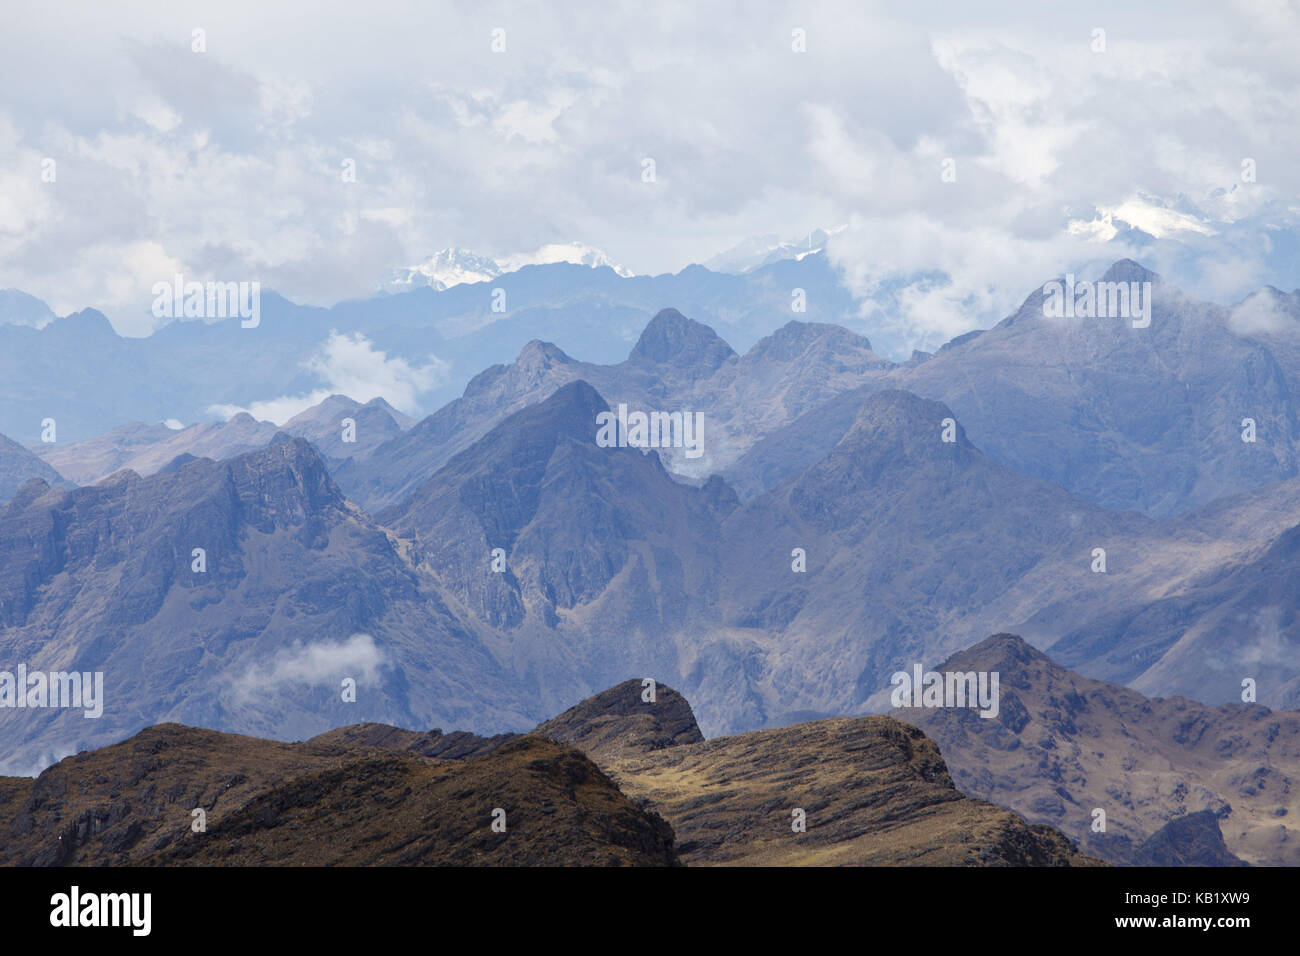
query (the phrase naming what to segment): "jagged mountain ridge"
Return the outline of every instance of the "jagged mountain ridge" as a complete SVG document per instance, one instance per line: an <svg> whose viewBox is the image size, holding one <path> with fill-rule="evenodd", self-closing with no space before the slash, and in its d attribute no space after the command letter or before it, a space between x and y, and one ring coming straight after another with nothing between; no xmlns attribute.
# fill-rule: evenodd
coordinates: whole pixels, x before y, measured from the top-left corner
<svg viewBox="0 0 1300 956"><path fill-rule="evenodd" d="M651 702L643 680L630 680L578 704L537 728L537 732L576 746L597 762L638 804L654 809L673 825L681 858L690 865L864 865L1053 866L1094 864L1048 827L1032 827L997 806L960 798L934 744L919 732L889 717L826 720L703 740L687 700L669 687L660 683ZM793 827L796 809L804 812L802 832Z"/></svg>
<svg viewBox="0 0 1300 956"><path fill-rule="evenodd" d="M181 456L226 459L264 447L282 433L311 440L328 460L336 465L352 457L364 457L412 423L380 397L363 404L343 395L332 395L289 419L282 427L240 411L223 422L204 422L178 429L162 424L131 423L78 443L33 446L31 451L81 484L92 484L124 468L144 476L153 475Z"/></svg>
<svg viewBox="0 0 1300 956"><path fill-rule="evenodd" d="M562 387L545 401L517 412L443 467L400 505L379 513L379 520L410 543L408 554L485 623L506 632L494 647L516 673L532 675L547 707L575 693L588 693L631 668L655 672L675 672L679 654L674 638L716 603L717 529L720 516L734 503L719 482L698 489L674 482L655 455L635 448L597 446L597 416L609 408L591 385L580 381ZM492 570L495 553L501 562L499 572Z"/></svg>
<svg viewBox="0 0 1300 956"><path fill-rule="evenodd" d="M626 402L631 410L694 411L705 416L703 455L696 460L677 447L659 450L668 468L702 480L723 467L759 436L784 423L810 405L849 388L862 376L882 374L891 364L873 353L867 339L836 326L791 321L740 357L711 328L666 308L647 324L625 361L609 367L577 361L549 342L530 342L512 364L489 368L469 382L464 395L378 449L370 458L343 466L335 472L342 488L363 507L376 511L400 502L431 474L511 414L545 399L566 383L586 380L613 406Z"/></svg>
<svg viewBox="0 0 1300 956"><path fill-rule="evenodd" d="M374 549L385 585L358 589L372 597L328 617L336 636L395 628L404 656L420 645L412 624L430 613L465 642L469 660L455 662L466 681L482 668L497 716L474 725L479 730L519 729L523 720L603 686L630 667L671 675L698 700L705 725L716 733L783 723L796 713L845 714L879 709L890 672L914 660L933 661L1010 621L1018 621L1090 588L1105 599L1104 582L1120 575L1093 575L1088 565L1096 541L1139 541L1156 527L1142 516L1109 514L1049 484L1017 475L983 457L955 423L952 443L941 440L948 409L900 391L868 394L849 433L831 453L780 488L737 509L734 494L717 478L696 489L672 480L653 453L595 446L596 416L608 406L588 384L576 383L512 416L442 469L402 505L381 516L398 538ZM159 568L189 552L173 541L171 553L131 586L155 582L147 602L124 610L74 586L35 621L14 619L2 636L26 648L60 647L73 656L104 626L135 628L157 612L169 579ZM267 616L268 594L242 593L231 606L209 601L168 611L206 633L260 634L280 614L297 613L293 600ZM9 582L10 604L28 606L42 579L18 550ZM321 526L370 522L332 490L318 500L326 515L302 515ZM84 491L87 500L127 501L139 477L127 475ZM259 649L272 657L301 639L286 616ZM318 721L329 710L320 694L314 704L294 703L292 721ZM203 460L180 465L174 474L219 476L218 463ZM60 631L57 611L77 603L81 629ZM439 693L422 683L411 689L428 708ZM220 715L220 693L207 692L201 705ZM388 619L388 585L399 595L397 619ZM792 549L805 549L807 571L792 569ZM233 728L285 734L274 722ZM456 705L472 708L477 691L461 690ZM497 547L508 565L500 575L490 570ZM200 707L181 693L168 708ZM188 661L192 645L163 651ZM385 706L409 693L393 684ZM111 547L99 560L115 566L120 557ZM246 620L244 600L263 608ZM516 700L529 700L533 714L519 713ZM365 560L347 547L345 561ZM325 471L318 457L306 471ZM1117 554L1111 572L1126 569Z"/></svg>
<svg viewBox="0 0 1300 956"><path fill-rule="evenodd" d="M1027 598L1018 588L1020 580L1042 565L1057 579L1087 579L1089 550L1096 540L1140 535L1149 522L1140 516L1109 513L1054 485L1020 475L987 459L969 440L947 407L902 391L882 391L866 395L847 434L826 456L773 490L737 508L723 523L724 549L735 558L727 567L719 644L737 658L756 657L764 663L741 674L735 667L711 677L710 692L687 687L703 704L707 727L728 727L726 714L744 713L763 724L796 709L841 714L879 708L891 673L917 661L932 662L975 640Z"/></svg>
<svg viewBox="0 0 1300 956"><path fill-rule="evenodd" d="M0 434L0 505L10 500L20 487L31 479L38 479L54 486L71 487L72 483L49 464L20 445Z"/></svg>
<svg viewBox="0 0 1300 956"><path fill-rule="evenodd" d="M433 580L413 567L381 528L340 494L315 448L303 439L289 439L223 462L199 459L146 479L127 471L95 486L64 491L31 480L0 514L0 657L36 669L104 672L107 698L99 720L64 709L4 709L4 762L13 772L116 738L158 721L181 720L233 731L288 735L319 732L356 718L406 723L469 723L501 729L523 729L537 718L520 712L516 702L526 698L477 636L475 623L451 609ZM343 701L339 683L347 676L357 681L356 704ZM196 548L203 549L203 569L196 572Z"/></svg>
<svg viewBox="0 0 1300 956"><path fill-rule="evenodd" d="M414 368L435 367L438 371L418 398L423 411L436 409L460 395L472 377L487 367L511 361L530 340L572 342L586 361L611 364L622 360L649 319L669 304L721 331L736 347L745 348L791 319L790 289L807 289L808 312L800 317L815 322L844 322L854 313L853 298L823 254L792 262L779 262L739 277L692 266L675 275L622 277L611 269L561 263L524 266L487 284L456 285L439 293L430 288L339 303L328 309L298 305L269 290L261 290L259 325L244 329L239 318L172 321L144 339L118 336L104 315L92 309L56 319L41 329L0 323L0 432L26 445L40 440L39 422L48 415L59 421L60 441L79 442L131 421L203 421L214 404L247 407L286 396L306 395L336 384L318 371L330 334L366 339L373 351ZM494 288L505 292L505 312L494 311Z"/></svg>

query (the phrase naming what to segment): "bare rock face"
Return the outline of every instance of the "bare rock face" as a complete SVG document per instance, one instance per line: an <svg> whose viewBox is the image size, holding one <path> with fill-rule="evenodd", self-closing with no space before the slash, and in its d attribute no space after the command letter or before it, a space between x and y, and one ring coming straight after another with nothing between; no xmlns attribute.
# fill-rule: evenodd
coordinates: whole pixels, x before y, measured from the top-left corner
<svg viewBox="0 0 1300 956"><path fill-rule="evenodd" d="M34 479L47 485L71 487L71 482L67 481L54 467L24 447L0 434L0 506L11 499L25 483Z"/></svg>
<svg viewBox="0 0 1300 956"><path fill-rule="evenodd" d="M6 709L0 713L0 769L32 774L60 756L120 740L145 726L169 720L233 731L302 738L360 720L419 726L470 722L470 716L489 717L479 729L524 729L547 712L511 713L515 701L526 701L467 624L447 606L436 583L412 567L385 531L341 495L311 443L292 437L224 462L199 459L148 478L124 471L94 486L67 490L31 483L0 512L0 657L9 666L103 674L103 716L89 720L75 708ZM343 701L339 683L349 676L361 682L356 705Z"/></svg>
<svg viewBox="0 0 1300 956"><path fill-rule="evenodd" d="M463 394L406 431L384 442L364 459L345 462L334 473L349 497L375 513L407 499L426 479L514 413L545 400L567 384L581 380L591 385L612 405L628 403L630 407L670 411L687 409L704 414L708 433L704 458L687 459L679 448L659 450L669 469L701 480L724 469L760 437L783 426L819 402L886 375L893 364L873 352L867 338L831 324L790 321L739 357L713 329L672 309L663 309L648 323L625 361L604 365L576 360L552 343L538 340L527 343L512 363L491 366L469 382Z"/></svg>
<svg viewBox="0 0 1300 956"><path fill-rule="evenodd" d="M328 460L338 463L350 458L366 458L385 442L401 434L410 421L380 397L363 404L336 393L284 423L283 430L289 434L305 438L313 443Z"/></svg>
<svg viewBox="0 0 1300 956"><path fill-rule="evenodd" d="M1299 370L1288 335L1237 334L1227 308L1190 299L1135 262L1121 259L1100 279L1104 282L1151 283L1149 327L1135 327L1132 317L1055 318L1044 315L1044 291L1035 289L1016 313L982 334L945 349L924 364L896 370L892 384L943 402L953 409L976 444L994 459L1024 474L1051 480L1109 509L1137 510L1155 518L1183 513L1225 495L1255 489L1296 475L1300 462L1300 411L1296 401ZM1244 407L1272 437L1269 445L1244 446L1238 439ZM1280 297L1277 306L1295 316L1300 299Z"/></svg>
<svg viewBox="0 0 1300 956"><path fill-rule="evenodd" d="M1145 603L1100 609L1094 617L1067 630L1051 647L1053 656L1064 665L1116 683L1123 683L1145 694L1182 695L1213 704L1238 700L1244 673L1268 672L1266 699L1271 706L1293 710L1300 708L1300 656L1297 652L1295 622L1300 614L1300 524L1275 530L1278 535L1264 551L1224 565L1174 593Z"/></svg>
<svg viewBox="0 0 1300 956"><path fill-rule="evenodd" d="M1142 847L1135 862L1139 865L1164 867L1185 866L1239 867L1249 865L1227 849L1219 823L1219 815L1209 809L1191 813L1171 821L1150 837Z"/></svg>
<svg viewBox="0 0 1300 956"><path fill-rule="evenodd" d="M630 356L630 361L657 365L668 363L699 368L702 373L710 373L737 354L712 329L703 324L687 318L675 309L668 308L658 313L644 329Z"/></svg>
<svg viewBox="0 0 1300 956"><path fill-rule="evenodd" d="M126 468L144 477L169 469L177 459L211 458L218 461L258 450L283 435L306 438L337 468L349 458L365 458L383 443L400 434L410 421L379 397L363 404L342 395L331 395L287 421L282 430L269 421L259 421L243 411L222 422L201 422L176 430L162 423L129 423L76 443L33 446L32 452L77 484L92 484ZM0 447L0 471L5 457ZM0 483L0 501L5 497Z"/></svg>
<svg viewBox="0 0 1300 956"><path fill-rule="evenodd" d="M698 743L704 740L689 704L679 693L667 686L655 685L655 702L648 702L645 698L649 690L642 680L629 680L584 701L560 715L539 725L534 732L574 746L601 762L633 754L647 753L678 745Z"/></svg>
<svg viewBox="0 0 1300 956"><path fill-rule="evenodd" d="M735 503L720 480L698 488L674 481L653 451L597 444L597 417L609 407L592 386L579 380L562 387L544 401L512 415L430 477L401 504L381 512L377 519L409 543L405 552L485 624L510 635L497 646L515 673L534 675L539 691L549 695L548 712L633 673L669 673L675 670L678 651L672 636L716 602L718 517Z"/></svg>
<svg viewBox="0 0 1300 956"><path fill-rule="evenodd" d="M81 485L93 484L119 471L129 470L142 477L158 473L181 455L218 460L245 454L264 447L274 439L279 430L272 422L258 421L248 414L242 412L223 422L205 422L174 430L163 424L132 423L118 427L98 436L76 443L35 447L42 458Z"/></svg>
<svg viewBox="0 0 1300 956"><path fill-rule="evenodd" d="M883 709L891 674L918 661L934 662L988 635L991 625L1075 584L1069 574L1099 535L1137 537L1150 522L1138 515L1109 513L1053 484L1021 475L989 459L968 440L961 422L947 406L903 391L883 390L861 396L845 434L829 451L769 491L742 504L723 521L722 621L734 634L716 632L721 645L732 648L747 630L778 637L775 643L758 638L753 642L760 664L743 668L739 680L725 682L750 694L770 719L789 710L841 714ZM750 729L755 724L728 699L686 682L707 732ZM806 557L806 573L792 573L791 557L797 547Z"/></svg>

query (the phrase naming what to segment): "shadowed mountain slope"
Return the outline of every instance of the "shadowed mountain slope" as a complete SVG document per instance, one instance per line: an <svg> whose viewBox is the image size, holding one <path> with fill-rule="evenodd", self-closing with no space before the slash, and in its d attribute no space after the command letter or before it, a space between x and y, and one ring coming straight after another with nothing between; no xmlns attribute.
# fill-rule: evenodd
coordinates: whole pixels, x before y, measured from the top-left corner
<svg viewBox="0 0 1300 956"><path fill-rule="evenodd" d="M758 658L762 666L714 672L706 686L685 685L702 702L706 729L740 729L736 717L769 721L796 709L845 714L864 706L881 709L890 674L919 660L932 662L980 638L1007 618L1020 619L1048 595L1020 583L1041 568L1059 589L1085 586L1092 548L1115 538L1134 539L1151 523L1139 515L1109 513L1050 483L1025 477L992 461L970 443L947 407L903 391L870 393L856 411L852 427L828 454L769 492L747 502L724 520L724 552L730 556L722 589L724 630L714 631L719 651L735 659Z"/></svg>
<svg viewBox="0 0 1300 956"><path fill-rule="evenodd" d="M995 460L1025 474L1053 481L1103 506L1161 517L1188 511L1221 497L1296 476L1300 455L1300 371L1294 343L1297 321L1289 333L1264 335L1241 326L1230 309L1190 299L1135 262L1120 259L1101 277L1100 282L1150 283L1150 325L1123 316L1056 318L1044 315L1044 290L1033 290L1016 313L989 330L891 376L895 385L945 403L956 412L973 441ZM1258 441L1241 441L1245 418L1256 422Z"/></svg>
<svg viewBox="0 0 1300 956"><path fill-rule="evenodd" d="M109 742L157 721L180 720L235 731L303 737L360 719L419 725L475 722L478 729L522 729L537 719L514 710L521 695L466 622L449 608L432 580L409 564L385 532L338 492L314 448L303 439L290 439L223 462L200 459L146 479L127 471L95 486L66 491L32 481L0 513L0 658L31 670L103 673L103 716L87 720L79 708L0 709L0 767L27 772L77 749ZM343 680L356 681L356 703L343 699Z"/></svg>
<svg viewBox="0 0 1300 956"><path fill-rule="evenodd" d="M67 479L46 461L4 436L0 434L0 505L11 499L22 485L33 479L38 479L49 485L64 487L73 487L72 482Z"/></svg>
<svg viewBox="0 0 1300 956"><path fill-rule="evenodd" d="M545 399L567 383L583 379L614 406L624 402L631 410L694 411L704 415L704 441L700 458L688 457L679 447L659 450L667 468L701 479L722 469L764 434L783 425L816 403L885 373L892 365L871 351L868 339L837 326L791 321L739 357L713 330L673 309L663 309L648 323L626 361L609 366L576 361L554 344L531 341L511 364L491 367L473 378L463 395L377 449L369 458L338 467L336 477L349 496L374 512L399 503L432 474L509 415Z"/></svg>
<svg viewBox="0 0 1300 956"><path fill-rule="evenodd" d="M655 700L647 700L648 689L643 680L630 680L597 694L538 726L534 732L575 746L596 760L616 759L627 754L650 752L677 745L698 743L704 740L689 704L678 692L666 686L655 686Z"/></svg>
<svg viewBox="0 0 1300 956"><path fill-rule="evenodd" d="M380 513L379 519L408 542L408 555L485 624L504 632L491 647L516 672L533 678L543 707L553 710L632 671L674 672L680 654L674 638L717 601L718 519L732 501L719 481L698 489L674 481L652 451L596 445L597 416L608 407L591 385L580 381L562 387L545 401L514 414L436 473L400 505Z"/></svg>

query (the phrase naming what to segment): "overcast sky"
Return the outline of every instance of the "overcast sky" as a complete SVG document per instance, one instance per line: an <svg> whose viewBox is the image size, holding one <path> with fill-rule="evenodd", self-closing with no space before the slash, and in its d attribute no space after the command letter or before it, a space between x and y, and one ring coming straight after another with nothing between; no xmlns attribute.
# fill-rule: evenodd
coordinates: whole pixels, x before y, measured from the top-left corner
<svg viewBox="0 0 1300 956"><path fill-rule="evenodd" d="M1294 229L1300 210L1300 13L1289 2L1125 3L673 3L455 4L372 2L6 3L0 52L0 284L41 296L59 313L95 305L132 335L150 329L150 286L178 272L198 280L256 280L296 300L320 304L371 293L391 271L453 244L490 257L526 252L548 242L584 242L638 273L676 271L757 234L795 235L848 223L829 251L853 288L867 297L888 277L938 271L947 278L913 286L882 320L907 324L931 344L1012 309L1036 283L1078 265L1135 256L1204 296L1230 302L1265 282L1297 287ZM1161 239L1155 247L1126 246L1125 222ZM55 159L56 182L42 182L42 160ZM206 53L192 51L194 28L206 30ZM642 182L643 159L655 160L656 182ZM793 30L806 31L806 53L792 51ZM356 160L357 182L343 182L344 160ZM1242 182L1242 160L1253 159L1256 182ZM504 29L505 52L491 50L493 29ZM944 159L953 158L956 182L942 181Z"/></svg>

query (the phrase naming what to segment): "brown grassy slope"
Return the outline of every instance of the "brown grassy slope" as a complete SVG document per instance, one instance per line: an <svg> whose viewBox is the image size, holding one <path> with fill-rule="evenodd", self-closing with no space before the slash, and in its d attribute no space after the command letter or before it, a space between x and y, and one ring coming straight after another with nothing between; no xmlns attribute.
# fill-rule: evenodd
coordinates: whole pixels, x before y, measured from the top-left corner
<svg viewBox="0 0 1300 956"><path fill-rule="evenodd" d="M342 746L350 748L370 748L440 759L460 759L483 755L520 736L516 734L507 733L484 737L462 731L443 732L437 729L425 732L411 731L385 724L370 722L341 727L310 738L309 744Z"/></svg>
<svg viewBox="0 0 1300 956"><path fill-rule="evenodd" d="M506 744L489 755L462 761L430 761L393 755L365 757L335 768L298 777L255 797L199 839L186 839L142 862L153 864L374 866L379 865L496 865L500 866L611 865L674 865L673 834L665 822L634 807L590 760L571 748L531 735ZM505 832L495 832L491 825L496 807L505 810Z"/></svg>
<svg viewBox="0 0 1300 956"><path fill-rule="evenodd" d="M679 839L679 853L687 863L767 865L922 865L967 866L1011 865L1056 866L1092 863L1051 827L1029 825L1016 814L960 794L954 787L936 747L924 735L888 717L826 720L738 735L627 758L608 767L627 794L650 805L672 823ZM791 824L795 807L806 811L807 832L794 833Z"/></svg>
<svg viewBox="0 0 1300 956"><path fill-rule="evenodd" d="M442 761L370 748L317 743L290 744L162 724L119 744L67 758L34 780L0 780L0 861L12 865L194 864L627 864L666 865L674 863L671 830L660 820L634 807L589 760L574 750L534 736L513 741L484 756L463 761ZM191 810L207 809L207 832L191 832ZM491 833L493 808L506 809L507 833Z"/></svg>
<svg viewBox="0 0 1300 956"><path fill-rule="evenodd" d="M1120 860L1171 821L1205 809L1216 813L1229 851L1252 864L1300 865L1300 840L1293 821L1300 815L1300 714L1247 703L1210 707L1183 698L1151 699L1127 688L1074 674L1014 635L999 634L955 655L937 669L1000 673L1000 713L986 720L965 709L897 710L898 717L915 723L937 742L961 791L1009 807L1029 819L1057 827L1088 851ZM1100 837L1091 831L1093 809L1106 810L1107 833Z"/></svg>
<svg viewBox="0 0 1300 956"><path fill-rule="evenodd" d="M169 725L155 726L120 744L67 758L33 781L0 780L0 861L12 864L310 865L459 864L524 865L673 864L673 830L682 861L709 865L1092 865L1057 831L956 791L936 745L915 727L881 716L824 720L704 741L686 700L662 684L653 703L642 700L641 681L630 681L594 696L521 738L411 732L372 723L343 728L298 745ZM200 805L208 811L206 833L191 833L189 812ZM506 834L491 831L492 810L506 809ZM806 833L791 828L796 808L806 813Z"/></svg>
<svg viewBox="0 0 1300 956"><path fill-rule="evenodd" d="M628 681L580 704L536 729L582 748L640 805L654 809L673 825L682 859L689 864L798 865L1091 865L1097 862L1079 854L1068 840L1050 827L1029 825L1016 814L957 792L936 746L919 730L887 717L830 719L703 741L685 699L661 684L654 705L640 700L640 681ZM806 833L792 831L793 809L806 811Z"/></svg>

